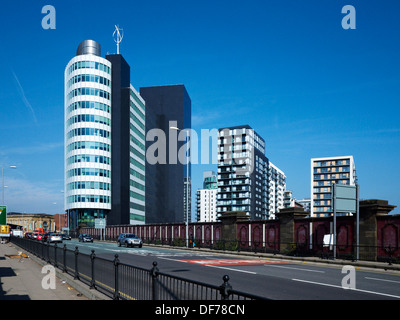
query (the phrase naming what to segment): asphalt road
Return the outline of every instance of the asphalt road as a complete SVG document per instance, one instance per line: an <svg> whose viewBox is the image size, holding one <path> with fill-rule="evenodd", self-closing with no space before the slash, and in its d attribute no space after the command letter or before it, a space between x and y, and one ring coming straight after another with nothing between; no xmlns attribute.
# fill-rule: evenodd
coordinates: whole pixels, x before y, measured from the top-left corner
<svg viewBox="0 0 400 320"><path fill-rule="evenodd" d="M144 268L151 269L153 261L157 261L158 267L161 272L215 285L221 285L223 275L229 275L232 287L237 290L277 300L387 300L400 299L400 272L365 268L345 269L341 266L329 264L289 261L273 259L262 259L211 253L196 250L190 251L156 247L130 248L118 247L116 243L105 242L83 243L73 240L64 242L71 251L78 245L80 252L90 254L91 250L95 250L96 256L111 260L118 254L120 262Z"/></svg>

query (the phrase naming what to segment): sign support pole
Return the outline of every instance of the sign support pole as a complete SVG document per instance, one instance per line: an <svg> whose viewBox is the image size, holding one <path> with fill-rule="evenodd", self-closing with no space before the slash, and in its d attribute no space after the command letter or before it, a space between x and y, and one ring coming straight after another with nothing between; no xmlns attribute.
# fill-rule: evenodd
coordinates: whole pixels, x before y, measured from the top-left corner
<svg viewBox="0 0 400 320"><path fill-rule="evenodd" d="M335 261L336 257L336 184L333 184L333 200L332 198L333 204L333 231L334 236L333 237L333 248L334 254L333 258Z"/></svg>
<svg viewBox="0 0 400 320"><path fill-rule="evenodd" d="M359 261L359 186L357 183L356 190L356 228L356 261Z"/></svg>
<svg viewBox="0 0 400 320"><path fill-rule="evenodd" d="M356 234L355 241L357 244L356 253L357 261L359 257L358 247L359 245L359 185L344 185L333 183L332 186L333 228L333 233L334 259L336 259L337 253L337 214L356 214ZM354 249L353 254L354 256Z"/></svg>

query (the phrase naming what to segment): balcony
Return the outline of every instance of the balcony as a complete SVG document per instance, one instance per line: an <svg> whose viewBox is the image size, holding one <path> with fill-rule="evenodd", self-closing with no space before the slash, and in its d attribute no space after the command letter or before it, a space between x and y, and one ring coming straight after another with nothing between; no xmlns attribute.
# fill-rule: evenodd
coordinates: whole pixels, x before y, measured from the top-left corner
<svg viewBox="0 0 400 320"><path fill-rule="evenodd" d="M222 181L218 181L218 187L222 187L229 186L231 185L230 181L231 182L230 180L224 180Z"/></svg>
<svg viewBox="0 0 400 320"><path fill-rule="evenodd" d="M232 194L232 199L247 198L251 198L251 194L248 192L244 193L232 193L231 196Z"/></svg>
<svg viewBox="0 0 400 320"><path fill-rule="evenodd" d="M249 179L238 179L236 180L232 180L231 184L234 185L251 185L251 180Z"/></svg>
<svg viewBox="0 0 400 320"><path fill-rule="evenodd" d="M232 187L232 192L246 192L251 191L251 187L250 186L246 186L242 185L244 186L236 186Z"/></svg>
<svg viewBox="0 0 400 320"><path fill-rule="evenodd" d="M231 204L234 205L249 205L251 203L250 200L232 200Z"/></svg>
<svg viewBox="0 0 400 320"><path fill-rule="evenodd" d="M217 194L217 200L231 200L231 198L230 194Z"/></svg>

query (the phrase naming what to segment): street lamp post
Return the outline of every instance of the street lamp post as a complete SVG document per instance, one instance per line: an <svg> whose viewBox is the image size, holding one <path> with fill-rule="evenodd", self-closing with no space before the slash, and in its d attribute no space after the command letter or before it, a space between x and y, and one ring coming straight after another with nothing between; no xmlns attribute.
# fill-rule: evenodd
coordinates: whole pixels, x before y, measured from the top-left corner
<svg viewBox="0 0 400 320"><path fill-rule="evenodd" d="M188 131L186 131L186 160L187 158L186 167L187 170L186 175L186 246L188 249L189 245L189 153L188 155L189 149L188 144L189 138L188 140L189 136ZM182 131L184 131L176 127L170 127L171 130Z"/></svg>
<svg viewBox="0 0 400 320"><path fill-rule="evenodd" d="M4 194L4 188L5 190L4 181L4 171L5 167L3 165L2 167L2 205L5 205ZM14 169L18 168L15 166L9 166L9 168Z"/></svg>

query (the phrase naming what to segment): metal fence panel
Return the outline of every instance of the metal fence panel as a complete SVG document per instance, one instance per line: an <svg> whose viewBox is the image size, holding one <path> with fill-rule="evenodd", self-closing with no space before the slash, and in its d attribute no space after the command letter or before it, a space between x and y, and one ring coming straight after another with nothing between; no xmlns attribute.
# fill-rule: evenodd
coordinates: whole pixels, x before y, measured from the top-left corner
<svg viewBox="0 0 400 320"><path fill-rule="evenodd" d="M148 270L130 265L120 263L116 254L114 261L96 257L93 249L91 255L80 253L77 246L74 250L69 250L64 246L52 245L34 240L12 237L11 241L15 244L24 249L73 276L75 280L79 280L93 288L98 290L114 299L135 300L202 300L255 299L268 300L264 298L233 290L228 283L229 277L224 276L224 283L220 286L215 286L174 276L159 272L156 261L153 264L153 268Z"/></svg>

